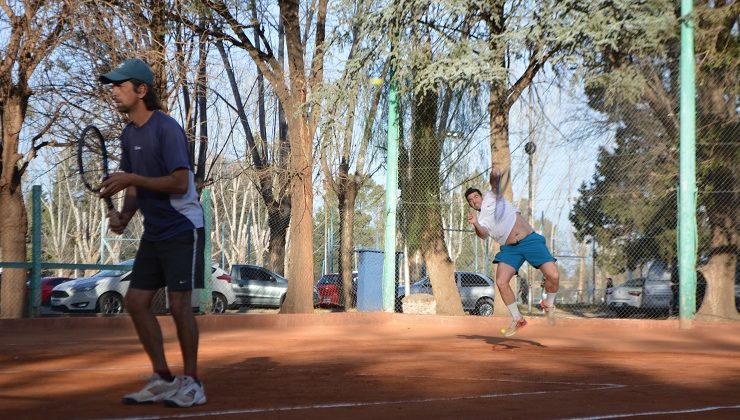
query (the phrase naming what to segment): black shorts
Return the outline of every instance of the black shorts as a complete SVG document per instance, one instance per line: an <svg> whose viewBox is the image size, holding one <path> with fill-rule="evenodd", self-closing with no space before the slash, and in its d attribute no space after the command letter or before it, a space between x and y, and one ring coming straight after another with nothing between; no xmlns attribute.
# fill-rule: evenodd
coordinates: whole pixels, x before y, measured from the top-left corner
<svg viewBox="0 0 740 420"><path fill-rule="evenodd" d="M204 251L205 237L203 228L186 231L166 240L154 241L142 239L135 259L129 287L138 289L155 290L167 286L169 291L184 291L204 288Z"/></svg>

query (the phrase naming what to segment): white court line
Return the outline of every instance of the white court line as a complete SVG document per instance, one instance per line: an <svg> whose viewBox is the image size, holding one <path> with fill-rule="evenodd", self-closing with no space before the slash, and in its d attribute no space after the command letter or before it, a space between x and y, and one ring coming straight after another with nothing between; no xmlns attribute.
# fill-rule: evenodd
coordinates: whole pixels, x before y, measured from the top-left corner
<svg viewBox="0 0 740 420"><path fill-rule="evenodd" d="M630 417L660 415L683 414L704 412L728 409L740 409L740 403L739 405L721 406L714 406L691 409L674 410L666 411L657 411L649 412L631 413L617 414L596 416L567 418L567 420L591 420L608 419Z"/></svg>
<svg viewBox="0 0 740 420"><path fill-rule="evenodd" d="M419 376L391 376L395 378L418 378L503 382L572 385L586 386L582 388L570 388L565 390L500 393L496 393L468 396L437 398L429 398L391 401L361 402L344 402L323 404L243 409L237 409L192 413L177 414L169 416L142 416L115 418L108 418L104 420L149 420L165 418L179 418L202 417L279 412L341 408L378 406L385 405L412 404L435 402L446 402L464 400L487 399L516 396L537 395L579 391L588 391L619 388L626 386L617 384L597 384L562 382L552 382L482 378ZM387 375L358 374L353 376L377 376L388 377Z"/></svg>

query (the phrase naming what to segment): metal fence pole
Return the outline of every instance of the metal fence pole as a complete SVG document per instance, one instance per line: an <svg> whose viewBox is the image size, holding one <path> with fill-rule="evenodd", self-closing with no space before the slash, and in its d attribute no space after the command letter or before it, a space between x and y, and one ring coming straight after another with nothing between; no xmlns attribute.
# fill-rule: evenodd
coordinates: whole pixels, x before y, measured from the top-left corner
<svg viewBox="0 0 740 420"><path fill-rule="evenodd" d="M33 185L32 190L32 261L29 295L28 302L28 315L32 318L38 316L41 301L40 290L41 266L41 185Z"/></svg>
<svg viewBox="0 0 740 420"><path fill-rule="evenodd" d="M204 286L201 292L200 299L200 304L201 312L206 313L210 312L211 308L211 285L210 281L211 273L211 239L210 235L212 227L211 216L211 199L210 190L204 189L202 192L201 203L203 208L204 220L204 237L205 241L204 250Z"/></svg>
<svg viewBox="0 0 740 420"><path fill-rule="evenodd" d="M693 4L692 0L681 0L681 43L680 66L680 136L679 209L678 244L680 295L679 320L680 328L685 329L691 328L691 324L694 317L696 305L696 261L697 243L696 204L697 194L696 179L696 157L695 72L694 43L694 24L692 16Z"/></svg>
<svg viewBox="0 0 740 420"><path fill-rule="evenodd" d="M395 83L391 71L391 79L388 96L389 109L388 116L387 154L385 208L386 212L382 293L383 311L390 312L394 311L396 268L396 233L397 229L396 222L398 188L399 124L397 112L397 96Z"/></svg>

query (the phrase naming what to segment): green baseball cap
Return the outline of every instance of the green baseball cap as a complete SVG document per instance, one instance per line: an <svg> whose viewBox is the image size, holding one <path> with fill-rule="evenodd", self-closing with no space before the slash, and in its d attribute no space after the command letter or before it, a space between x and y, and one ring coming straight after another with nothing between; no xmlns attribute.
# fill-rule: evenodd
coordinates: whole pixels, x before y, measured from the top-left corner
<svg viewBox="0 0 740 420"><path fill-rule="evenodd" d="M153 85L153 74L150 67L143 61L139 59L130 59L125 61L115 69L107 73L100 76L99 79L103 84L116 83L133 79L145 83L149 85Z"/></svg>

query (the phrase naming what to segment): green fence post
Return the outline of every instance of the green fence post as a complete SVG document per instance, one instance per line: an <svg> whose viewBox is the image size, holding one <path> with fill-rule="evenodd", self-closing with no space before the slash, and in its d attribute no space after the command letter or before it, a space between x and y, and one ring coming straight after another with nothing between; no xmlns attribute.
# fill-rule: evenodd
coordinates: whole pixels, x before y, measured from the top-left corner
<svg viewBox="0 0 740 420"><path fill-rule="evenodd" d="M209 313L211 310L212 303L211 299L212 289L210 281L211 273L211 235L210 235L212 227L211 216L211 199L210 190L204 188L202 192L201 203L203 208L204 220L204 243L204 286L201 292L200 299L200 304L201 312L205 313Z"/></svg>
<svg viewBox="0 0 740 420"><path fill-rule="evenodd" d="M41 264L41 185L34 185L32 188L32 261L28 307L28 315L32 318L39 315L40 299L41 301L40 290Z"/></svg>
<svg viewBox="0 0 740 420"><path fill-rule="evenodd" d="M388 99L389 105L388 119L387 152L386 184L385 205L386 216L385 225L384 257L382 287L382 302L383 310L387 312L393 312L395 308L396 268L396 236L397 228L396 224L398 183L398 149L399 125L397 111L397 95L395 82L391 71Z"/></svg>
<svg viewBox="0 0 740 420"><path fill-rule="evenodd" d="M680 158L678 247L679 289L679 328L690 329L695 314L696 304L696 258L697 250L696 195L696 160L695 81L694 35L693 8L693 0L681 0L681 43L680 66Z"/></svg>

